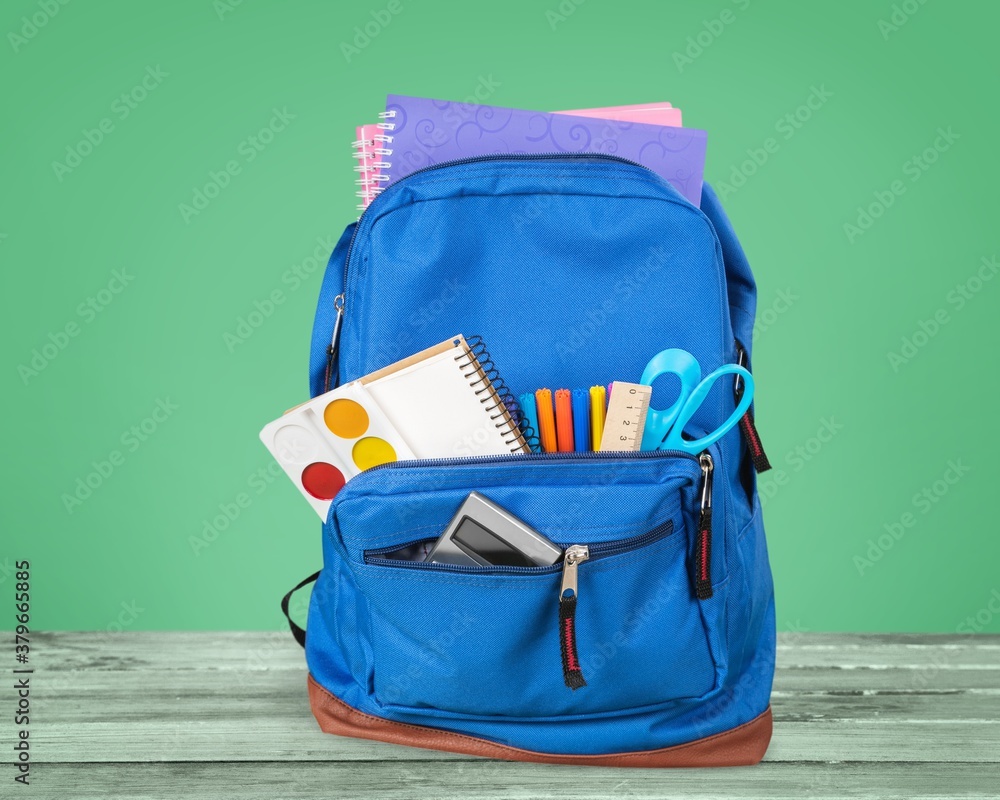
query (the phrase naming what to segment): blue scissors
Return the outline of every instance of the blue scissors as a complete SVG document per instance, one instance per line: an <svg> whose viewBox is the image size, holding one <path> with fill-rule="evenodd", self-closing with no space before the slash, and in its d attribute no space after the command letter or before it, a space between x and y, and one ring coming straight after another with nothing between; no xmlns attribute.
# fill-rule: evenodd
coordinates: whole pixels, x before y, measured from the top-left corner
<svg viewBox="0 0 1000 800"><path fill-rule="evenodd" d="M749 370L734 364L727 364L715 370L702 380L700 364L692 354L682 349L669 349L660 352L651 359L643 372L640 383L649 386L659 377L666 374L678 375L681 384L680 395L674 404L665 410L649 408L642 441L642 450L677 450L697 454L719 439L738 423L751 404L754 392L754 382ZM690 440L682 437L682 431L701 405L718 377L730 374L738 376L744 381L745 389L733 413L722 425L700 439Z"/></svg>

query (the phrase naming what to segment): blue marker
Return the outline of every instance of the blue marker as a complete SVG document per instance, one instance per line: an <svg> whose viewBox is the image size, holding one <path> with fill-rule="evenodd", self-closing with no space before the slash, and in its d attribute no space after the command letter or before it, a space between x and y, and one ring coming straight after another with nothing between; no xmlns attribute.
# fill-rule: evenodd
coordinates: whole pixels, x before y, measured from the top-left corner
<svg viewBox="0 0 1000 800"><path fill-rule="evenodd" d="M572 401L575 451L591 451L590 430L590 396L589 389L584 388L572 390Z"/></svg>
<svg viewBox="0 0 1000 800"><path fill-rule="evenodd" d="M519 403L523 417L525 427L531 427L533 436L531 442L529 442L532 452L541 452L541 448L539 442L539 436L540 432L537 414L537 408L535 394L532 392L526 392L518 397Z"/></svg>

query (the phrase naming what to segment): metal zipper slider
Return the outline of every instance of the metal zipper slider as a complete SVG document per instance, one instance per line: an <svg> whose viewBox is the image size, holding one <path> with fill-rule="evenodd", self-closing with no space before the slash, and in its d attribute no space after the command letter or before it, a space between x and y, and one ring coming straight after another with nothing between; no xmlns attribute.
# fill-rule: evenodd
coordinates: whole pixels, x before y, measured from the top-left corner
<svg viewBox="0 0 1000 800"><path fill-rule="evenodd" d="M330 343L327 348L327 362L324 383L324 393L336 387L331 385L331 381L335 379L339 366L339 340L344 311L345 294L341 293L334 298L334 306L337 313L334 324Z"/></svg>
<svg viewBox="0 0 1000 800"><path fill-rule="evenodd" d="M712 513L712 490L714 463L710 454L706 451L700 454L699 459L702 475L700 498L700 510L697 539L695 549L695 594L700 599L712 598L713 592L711 580Z"/></svg>
<svg viewBox="0 0 1000 800"><path fill-rule="evenodd" d="M590 557L589 548L585 545L573 545L566 548L565 552L559 603L559 624L560 646L565 685L574 690L578 689L586 685L577 650L575 619L578 595L578 565Z"/></svg>
<svg viewBox="0 0 1000 800"><path fill-rule="evenodd" d="M566 548L565 552L560 597L561 601L577 595L578 588L578 564L589 559L589 548L585 545L573 545Z"/></svg>
<svg viewBox="0 0 1000 800"><path fill-rule="evenodd" d="M700 501L700 508L703 513L706 509L710 510L712 501L712 488L714 464L712 457L708 452L704 452L699 455L699 463L702 474Z"/></svg>

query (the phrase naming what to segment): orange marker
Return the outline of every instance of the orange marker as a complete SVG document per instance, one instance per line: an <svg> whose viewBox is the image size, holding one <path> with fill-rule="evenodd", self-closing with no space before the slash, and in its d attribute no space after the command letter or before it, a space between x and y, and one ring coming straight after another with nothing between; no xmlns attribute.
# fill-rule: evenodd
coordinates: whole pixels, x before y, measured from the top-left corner
<svg viewBox="0 0 1000 800"><path fill-rule="evenodd" d="M570 452L575 451L572 406L572 393L566 389L558 389L555 394L555 414L558 452Z"/></svg>
<svg viewBox="0 0 1000 800"><path fill-rule="evenodd" d="M558 448L553 407L552 394L550 390L546 388L536 390L537 415L539 426L539 437L542 451L546 453L557 452Z"/></svg>

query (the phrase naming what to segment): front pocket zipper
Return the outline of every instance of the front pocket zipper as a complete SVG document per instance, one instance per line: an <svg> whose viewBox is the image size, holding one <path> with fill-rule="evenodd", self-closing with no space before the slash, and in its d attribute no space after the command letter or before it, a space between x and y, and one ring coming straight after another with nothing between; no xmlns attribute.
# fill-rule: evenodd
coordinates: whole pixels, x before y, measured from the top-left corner
<svg viewBox="0 0 1000 800"><path fill-rule="evenodd" d="M558 605L558 625L564 684L574 691L586 685L577 649L576 632L576 615L578 599L578 571L580 563L630 552L650 545L670 535L675 527L671 519L638 536L587 545L574 544L564 547L562 564L526 567L508 566L474 566L443 564L388 557L394 553L431 544L436 539L426 539L408 544L363 551L364 562L371 565L410 569L471 574L510 575L541 575L562 572ZM711 460L708 455L707 475L711 474ZM709 523L707 536L711 535L709 506ZM709 505L711 486L709 481L708 487ZM711 597L711 586L709 580L709 593Z"/></svg>
<svg viewBox="0 0 1000 800"><path fill-rule="evenodd" d="M568 688L575 690L587 685L581 670L577 649L575 621L578 591L578 564L590 558L589 548L585 545L572 545L565 550L563 572L559 602L559 620L560 642L564 681Z"/></svg>
<svg viewBox="0 0 1000 800"><path fill-rule="evenodd" d="M365 564L406 569L426 570L472 574L523 575L558 573L563 570L563 563L539 566L502 566L496 565L478 566L446 564L389 557L389 554L408 548L435 542L436 536L415 541L364 551L363 556ZM650 545L673 533L673 520L668 520L641 535L611 541L594 543L586 546L591 560L624 553ZM573 547L581 545L569 545L564 548L564 553Z"/></svg>

